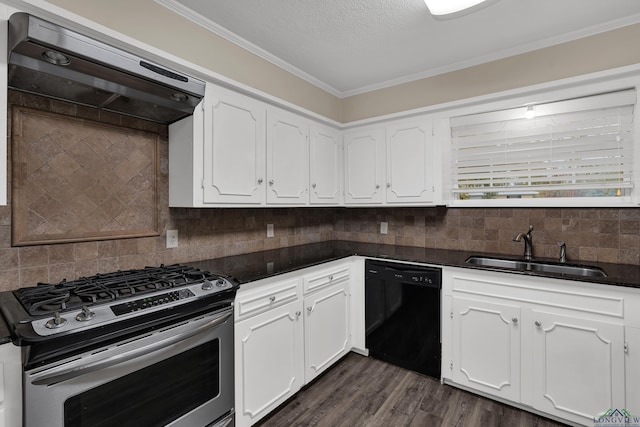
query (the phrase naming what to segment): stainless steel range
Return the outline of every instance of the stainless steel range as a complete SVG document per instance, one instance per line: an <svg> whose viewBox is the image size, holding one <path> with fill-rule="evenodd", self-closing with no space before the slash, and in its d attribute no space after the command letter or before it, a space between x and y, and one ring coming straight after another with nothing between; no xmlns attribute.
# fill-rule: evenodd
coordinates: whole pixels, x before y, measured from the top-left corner
<svg viewBox="0 0 640 427"><path fill-rule="evenodd" d="M24 427L137 426L233 426L233 302L238 285L234 279L183 265L171 265L110 273L52 284L45 284L0 294L0 308L11 329L13 343L23 348L24 388Z"/></svg>

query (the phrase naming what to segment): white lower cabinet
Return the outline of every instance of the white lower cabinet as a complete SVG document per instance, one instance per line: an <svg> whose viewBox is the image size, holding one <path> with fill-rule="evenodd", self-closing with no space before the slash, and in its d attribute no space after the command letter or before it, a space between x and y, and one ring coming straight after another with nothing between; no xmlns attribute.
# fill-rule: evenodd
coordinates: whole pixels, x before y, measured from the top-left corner
<svg viewBox="0 0 640 427"><path fill-rule="evenodd" d="M533 381L532 388L533 407L553 415L589 425L593 423L593 417L603 413L610 408L625 407L624 327L620 324L592 320L580 317L568 316L533 310L533 339L531 348Z"/></svg>
<svg viewBox="0 0 640 427"><path fill-rule="evenodd" d="M630 375L637 374L638 355L629 360L629 346L625 339L625 324L638 322L637 309L640 297L636 290L570 281L453 268L443 271L443 293L446 312L443 318L443 376L447 382L503 399L559 419L592 427L595 418L610 409L628 409L637 406L630 398L637 397L637 391L626 386Z"/></svg>
<svg viewBox="0 0 640 427"><path fill-rule="evenodd" d="M235 400L236 426L251 426L296 393L299 389L337 361L350 350L349 295L350 262L339 262L302 270L244 285L239 290L235 304Z"/></svg>
<svg viewBox="0 0 640 427"><path fill-rule="evenodd" d="M300 389L303 384L303 325L300 316L300 302L296 301L268 311L236 324L235 329L235 341L236 359L240 364L236 377L236 400L240 399L241 407L236 407L236 420L238 425L250 425L282 403Z"/></svg>
<svg viewBox="0 0 640 427"><path fill-rule="evenodd" d="M22 425L22 377L21 354L20 348L10 343L0 345L0 427L14 427Z"/></svg>
<svg viewBox="0 0 640 427"><path fill-rule="evenodd" d="M462 385L510 400L520 400L520 330L519 326L520 310L518 306L453 297L453 359L456 363L453 370L453 380Z"/></svg>
<svg viewBox="0 0 640 427"><path fill-rule="evenodd" d="M347 287L342 283L313 294L304 299L305 325L305 379L307 383L329 367L338 360L350 350L349 341L349 296Z"/></svg>

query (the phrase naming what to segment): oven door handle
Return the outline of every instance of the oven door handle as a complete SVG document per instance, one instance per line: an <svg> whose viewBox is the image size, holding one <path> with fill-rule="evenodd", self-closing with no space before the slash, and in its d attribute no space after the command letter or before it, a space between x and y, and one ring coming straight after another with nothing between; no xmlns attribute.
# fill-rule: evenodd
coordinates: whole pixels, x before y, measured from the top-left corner
<svg viewBox="0 0 640 427"><path fill-rule="evenodd" d="M53 368L45 375L30 382L35 385L45 385L47 386L78 377L85 374L110 367L114 365L129 361L153 352L181 342L202 333L223 323L233 314L233 310L229 309L206 322L187 332L161 340L145 346L120 353L101 360L76 366L69 367L69 364L64 364L57 368Z"/></svg>

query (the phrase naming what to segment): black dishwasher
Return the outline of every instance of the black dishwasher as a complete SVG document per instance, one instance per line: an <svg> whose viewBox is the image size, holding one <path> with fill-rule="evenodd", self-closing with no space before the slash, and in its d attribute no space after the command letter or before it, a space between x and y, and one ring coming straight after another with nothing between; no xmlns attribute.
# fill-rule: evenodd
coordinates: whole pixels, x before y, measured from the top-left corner
<svg viewBox="0 0 640 427"><path fill-rule="evenodd" d="M365 309L366 343L370 356L412 370L437 378L441 376L440 312L441 269L414 265L382 261L365 260Z"/></svg>

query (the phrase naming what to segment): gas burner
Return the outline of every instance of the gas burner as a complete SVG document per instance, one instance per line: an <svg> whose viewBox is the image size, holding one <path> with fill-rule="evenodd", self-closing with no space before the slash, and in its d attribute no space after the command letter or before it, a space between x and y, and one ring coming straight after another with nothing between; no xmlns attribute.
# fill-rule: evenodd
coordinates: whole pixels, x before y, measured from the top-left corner
<svg viewBox="0 0 640 427"><path fill-rule="evenodd" d="M94 276L84 277L71 281L64 280L56 284L40 283L37 286L15 290L14 294L30 316L37 317L45 316L95 305L103 304L179 287L211 281L216 281L219 276L184 265L177 264L168 266L151 267L98 274Z"/></svg>

